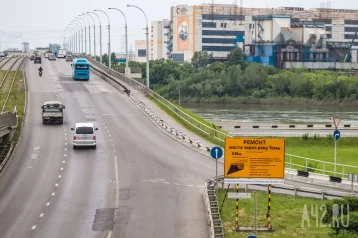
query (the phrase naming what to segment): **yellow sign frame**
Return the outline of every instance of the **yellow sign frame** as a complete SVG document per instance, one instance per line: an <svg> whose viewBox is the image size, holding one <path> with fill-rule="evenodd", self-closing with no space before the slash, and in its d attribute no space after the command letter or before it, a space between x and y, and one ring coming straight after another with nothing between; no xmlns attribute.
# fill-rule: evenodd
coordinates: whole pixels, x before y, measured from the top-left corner
<svg viewBox="0 0 358 238"><path fill-rule="evenodd" d="M239 178L284 179L285 173L285 139L281 138L225 138L224 178L230 178L235 179Z"/></svg>

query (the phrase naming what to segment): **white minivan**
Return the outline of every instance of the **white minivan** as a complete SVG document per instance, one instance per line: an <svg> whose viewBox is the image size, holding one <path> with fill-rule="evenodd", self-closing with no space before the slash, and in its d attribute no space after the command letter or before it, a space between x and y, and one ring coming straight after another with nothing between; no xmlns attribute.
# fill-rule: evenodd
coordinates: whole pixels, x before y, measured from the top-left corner
<svg viewBox="0 0 358 238"><path fill-rule="evenodd" d="M74 128L70 129L74 131L73 142L73 148L75 149L78 147L90 147L95 149L96 147L96 135L95 131L99 129L95 127L94 123L84 122L82 123L76 123Z"/></svg>

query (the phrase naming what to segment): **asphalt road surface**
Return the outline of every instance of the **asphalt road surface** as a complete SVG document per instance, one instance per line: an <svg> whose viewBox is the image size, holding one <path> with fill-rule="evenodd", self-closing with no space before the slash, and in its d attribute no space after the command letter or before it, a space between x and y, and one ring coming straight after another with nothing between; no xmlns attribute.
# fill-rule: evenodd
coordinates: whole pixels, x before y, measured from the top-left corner
<svg viewBox="0 0 358 238"><path fill-rule="evenodd" d="M0 179L0 237L9 238L36 237L57 238L86 237L146 238L163 237L208 237L206 214L202 195L205 179L215 176L215 162L171 139L158 130L132 103L125 95L95 75L91 75L90 81L78 82L72 80L70 63L62 59L54 61L43 60L44 75L39 78L37 69L39 65L29 61L26 68L28 83L28 111L21 140L14 156ZM93 121L99 129L97 133L97 149L85 149L73 150L71 128L76 122ZM66 107L64 121L64 125L42 125L40 106L46 101L60 99ZM223 166L219 163L219 171L223 171Z"/></svg>

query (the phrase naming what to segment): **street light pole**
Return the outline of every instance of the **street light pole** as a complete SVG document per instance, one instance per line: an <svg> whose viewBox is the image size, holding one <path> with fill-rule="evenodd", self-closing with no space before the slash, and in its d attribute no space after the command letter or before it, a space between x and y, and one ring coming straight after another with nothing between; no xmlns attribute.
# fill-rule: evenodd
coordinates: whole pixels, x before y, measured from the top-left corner
<svg viewBox="0 0 358 238"><path fill-rule="evenodd" d="M89 54L91 57L91 41L90 43L91 37L91 32L90 25L90 21L86 16L84 12L82 15L79 16L85 17L86 21L87 19L89 24L88 30L89 28L89 41L88 39L89 47Z"/></svg>
<svg viewBox="0 0 358 238"><path fill-rule="evenodd" d="M101 22L100 18L96 13L92 12L86 12L90 14L90 13L96 15L99 20L100 24L99 26L100 32L100 62L102 65L102 35L101 26Z"/></svg>
<svg viewBox="0 0 358 238"><path fill-rule="evenodd" d="M86 23L82 18L78 17L75 17L78 19L83 21L84 25L85 37L84 36L85 40L85 54L89 54L87 52L87 36L86 27Z"/></svg>
<svg viewBox="0 0 358 238"><path fill-rule="evenodd" d="M104 11L100 10L95 10L93 11L98 11L103 13L107 16L108 20L108 55L109 69L111 69L111 52L110 37L110 20L108 16Z"/></svg>
<svg viewBox="0 0 358 238"><path fill-rule="evenodd" d="M150 88L149 75L149 39L148 26L148 22L147 17L145 13L140 7L133 5L127 4L127 7L134 7L140 10L144 15L146 19L146 61L147 59L146 66L146 71L147 85L148 89Z"/></svg>
<svg viewBox="0 0 358 238"><path fill-rule="evenodd" d="M96 61L96 36L95 25L95 21L93 17L93 16L88 13L84 13L84 15L86 15L92 18L93 22L94 22L93 26L94 36L94 57L93 57Z"/></svg>
<svg viewBox="0 0 358 238"><path fill-rule="evenodd" d="M128 64L129 59L128 52L128 42L127 25L127 21L124 13L120 10L116 8L107 8L111 10L116 10L120 12L123 16L125 20L125 36L126 52L126 65L125 74L128 78L130 76L129 73L129 68Z"/></svg>
<svg viewBox="0 0 358 238"><path fill-rule="evenodd" d="M81 41L80 37L81 39L80 32L80 28L78 24L76 24L78 23L74 21L70 23L75 25L72 25L76 28L77 32L76 31L76 36L78 43L78 54L81 54Z"/></svg>
<svg viewBox="0 0 358 238"><path fill-rule="evenodd" d="M78 24L80 31L79 31L80 33L80 37L82 42L81 43L81 54L85 53L84 52L84 45L83 32L83 28L82 23L77 20L72 21L77 24Z"/></svg>

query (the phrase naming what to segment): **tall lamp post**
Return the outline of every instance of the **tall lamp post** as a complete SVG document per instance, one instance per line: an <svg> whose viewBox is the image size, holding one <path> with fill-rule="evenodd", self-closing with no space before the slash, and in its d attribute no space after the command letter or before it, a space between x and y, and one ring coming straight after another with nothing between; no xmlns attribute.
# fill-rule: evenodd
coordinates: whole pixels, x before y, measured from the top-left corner
<svg viewBox="0 0 358 238"><path fill-rule="evenodd" d="M79 32L81 36L78 38L80 38L82 39L78 41L82 43L80 44L81 46L81 54L84 53L84 46L83 42L84 44L83 39L84 41L83 37L83 33L82 24L77 20L73 20L73 24L74 22L79 28L80 29Z"/></svg>
<svg viewBox="0 0 358 238"><path fill-rule="evenodd" d="M88 25L89 33L89 38L88 42L89 46L89 54L91 57L91 31L90 26L91 28L90 23L90 21L85 14L86 13L84 13L80 15L80 17L84 17L88 22L89 26Z"/></svg>
<svg viewBox="0 0 358 238"><path fill-rule="evenodd" d="M108 13L103 12L105 11L99 10L95 10L93 11L98 11L103 13L107 16L108 22L108 55L109 69L111 69L111 52L110 37L110 20L107 14Z"/></svg>
<svg viewBox="0 0 358 238"><path fill-rule="evenodd" d="M129 59L128 54L128 40L127 27L127 23L125 15L122 11L116 8L107 8L111 10L116 10L120 12L123 16L125 20L125 36L126 52L126 65L125 74L128 78L129 76L129 70L128 63Z"/></svg>
<svg viewBox="0 0 358 238"><path fill-rule="evenodd" d="M92 18L93 22L94 39L94 57L92 58L97 59L95 58L96 56L96 36L95 25L95 21L93 17L93 16L88 13L85 13L82 15L87 16L88 16Z"/></svg>
<svg viewBox="0 0 358 238"><path fill-rule="evenodd" d="M86 23L82 18L78 17L75 18L81 20L82 20L84 24L84 29L85 33L84 37L85 35L84 39L85 37L85 54L87 54L87 36L86 27Z"/></svg>
<svg viewBox="0 0 358 238"><path fill-rule="evenodd" d="M146 72L147 84L148 90L150 86L149 77L149 39L148 26L148 22L147 17L143 10L139 7L135 5L133 5L127 4L127 7L133 7L139 9L144 15L146 19L146 61L147 59L146 66Z"/></svg>
<svg viewBox="0 0 358 238"><path fill-rule="evenodd" d="M100 35L100 62L102 65L102 35L101 26L101 22L100 18L96 13L92 12L87 12L88 14L92 14L96 15L99 20L100 24L99 23Z"/></svg>
<svg viewBox="0 0 358 238"><path fill-rule="evenodd" d="M77 26L72 23L70 23L69 26L72 27L73 27L75 34L75 43L76 53L80 54L79 53L80 51L79 38L78 33Z"/></svg>
<svg viewBox="0 0 358 238"><path fill-rule="evenodd" d="M72 36L72 40L70 41L72 41L71 45L72 43L72 47L71 51L74 53L75 53L77 49L75 48L77 48L76 45L77 44L76 41L76 30L73 31L73 28L70 28L74 26L70 25L69 24L68 28L71 32Z"/></svg>

